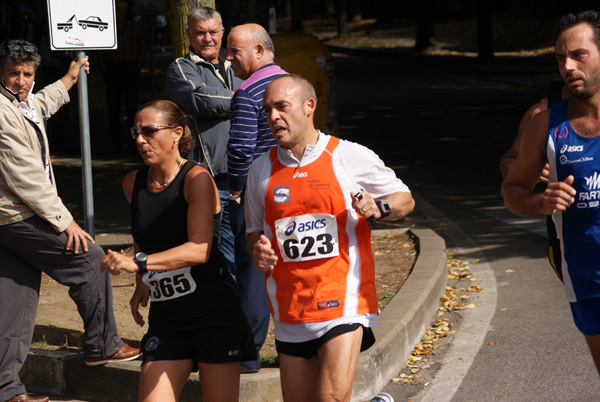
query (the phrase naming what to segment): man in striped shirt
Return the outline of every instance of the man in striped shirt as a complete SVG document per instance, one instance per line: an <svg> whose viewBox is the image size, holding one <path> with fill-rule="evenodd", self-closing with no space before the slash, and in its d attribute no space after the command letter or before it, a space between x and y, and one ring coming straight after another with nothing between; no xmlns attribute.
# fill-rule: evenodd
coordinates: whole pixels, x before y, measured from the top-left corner
<svg viewBox="0 0 600 402"><path fill-rule="evenodd" d="M231 102L230 115L231 124L227 149L227 161L229 178L230 220L235 239L236 280L242 301L242 306L252 329L257 350L257 357L267 335L270 311L264 285L264 274L254 268L251 258L247 251L246 242L243 199L242 195L251 163L258 157L276 145L268 124L263 108L263 94L266 87L272 80L287 73L274 63L274 47L269 34L258 24L244 24L233 28L228 37L227 46L228 52L227 59L230 63L236 77L245 80L235 93ZM260 368L260 357L255 361L241 363L247 372L257 372Z"/></svg>

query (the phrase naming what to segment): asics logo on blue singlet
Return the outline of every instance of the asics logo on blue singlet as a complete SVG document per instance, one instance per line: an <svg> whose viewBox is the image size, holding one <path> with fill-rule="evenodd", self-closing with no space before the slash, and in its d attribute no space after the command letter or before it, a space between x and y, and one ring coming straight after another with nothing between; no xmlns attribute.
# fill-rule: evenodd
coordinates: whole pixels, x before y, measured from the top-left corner
<svg viewBox="0 0 600 402"><path fill-rule="evenodd" d="M582 153L585 149L585 145L574 145L564 144L560 149L558 159L561 165L580 163L585 162L589 162L594 160L593 156L588 156L574 155L574 153ZM586 154L590 155L590 151Z"/></svg>
<svg viewBox="0 0 600 402"><path fill-rule="evenodd" d="M584 150L584 146L582 145L578 145L570 146L566 144L561 148L560 153L563 154L566 152L583 152Z"/></svg>

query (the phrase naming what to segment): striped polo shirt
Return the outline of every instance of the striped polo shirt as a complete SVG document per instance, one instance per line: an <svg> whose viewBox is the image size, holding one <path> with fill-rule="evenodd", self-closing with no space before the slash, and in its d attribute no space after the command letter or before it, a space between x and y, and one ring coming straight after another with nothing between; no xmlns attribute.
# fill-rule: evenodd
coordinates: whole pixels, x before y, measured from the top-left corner
<svg viewBox="0 0 600 402"><path fill-rule="evenodd" d="M232 190L241 191L244 187L251 163L259 156L265 153L276 144L269 127L263 107L263 95L266 88L272 80L288 73L275 64L271 63L256 70L239 88L235 93L232 100L230 111L231 121L230 136L227 148L229 182L229 186Z"/></svg>

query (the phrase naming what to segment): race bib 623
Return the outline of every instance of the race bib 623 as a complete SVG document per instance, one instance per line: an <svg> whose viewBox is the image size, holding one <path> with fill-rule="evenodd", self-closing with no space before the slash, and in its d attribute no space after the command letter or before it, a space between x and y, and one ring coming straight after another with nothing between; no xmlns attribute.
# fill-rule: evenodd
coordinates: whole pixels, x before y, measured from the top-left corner
<svg viewBox="0 0 600 402"><path fill-rule="evenodd" d="M275 236L284 261L289 262L304 261L339 256L339 251L338 236L336 218L334 215L319 213L316 213L278 219L275 223Z"/></svg>

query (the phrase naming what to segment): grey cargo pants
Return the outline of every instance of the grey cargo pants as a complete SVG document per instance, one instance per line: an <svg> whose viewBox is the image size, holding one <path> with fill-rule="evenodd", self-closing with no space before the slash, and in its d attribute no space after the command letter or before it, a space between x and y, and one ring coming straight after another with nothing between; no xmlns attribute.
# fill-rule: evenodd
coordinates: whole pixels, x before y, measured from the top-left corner
<svg viewBox="0 0 600 402"><path fill-rule="evenodd" d="M81 249L78 254L65 250L67 239L66 233L57 233L49 223L36 216L20 222L0 226L0 402L27 392L18 375L27 355L33 335L42 271L60 283L69 287L69 295L76 305L84 324L83 351L86 357L111 356L121 349L122 341L117 331L112 305L112 292L109 274L100 272L100 264L104 254L102 248L95 244L88 243L89 250L84 254Z"/></svg>

